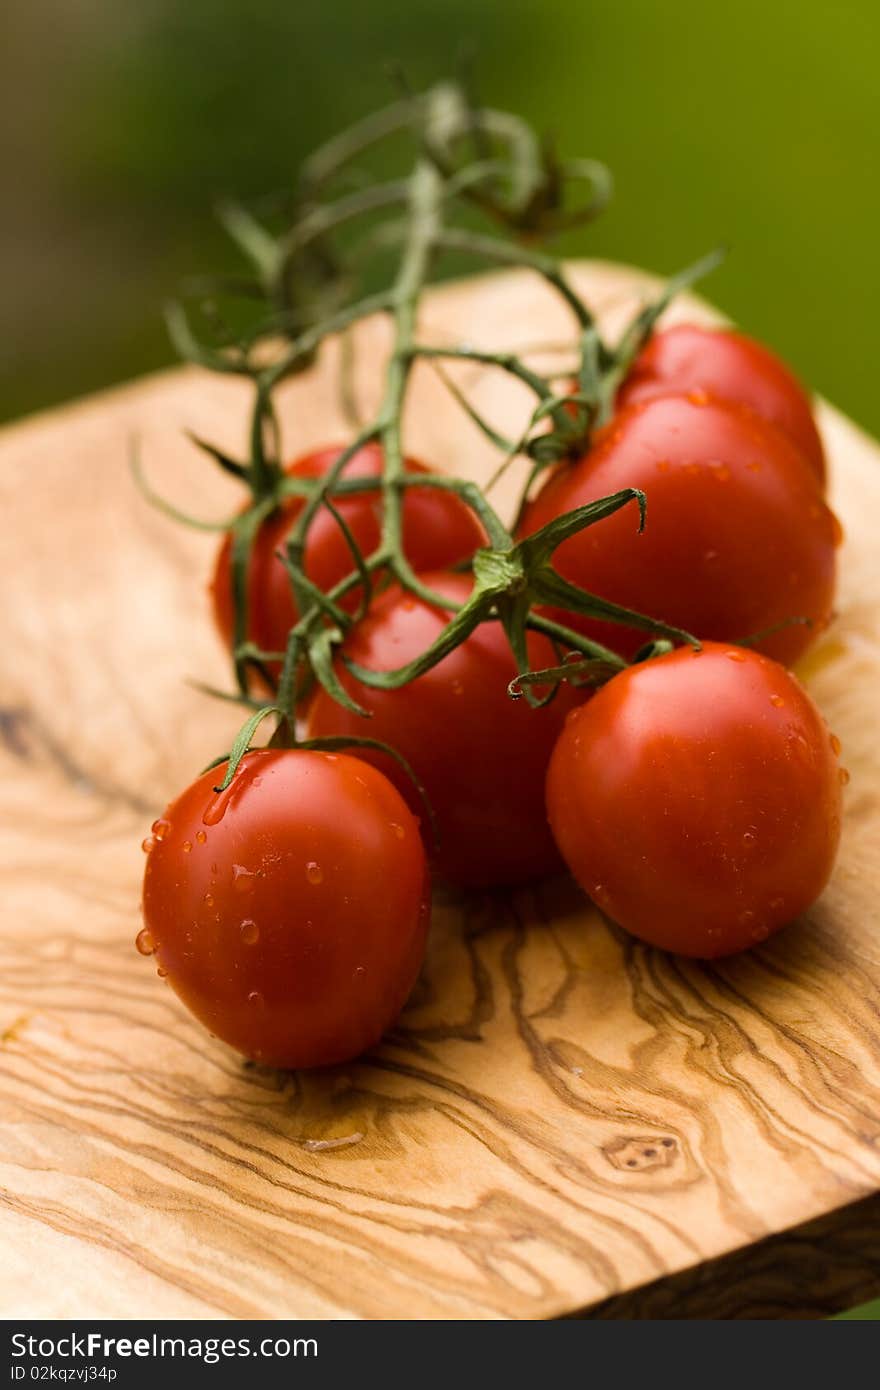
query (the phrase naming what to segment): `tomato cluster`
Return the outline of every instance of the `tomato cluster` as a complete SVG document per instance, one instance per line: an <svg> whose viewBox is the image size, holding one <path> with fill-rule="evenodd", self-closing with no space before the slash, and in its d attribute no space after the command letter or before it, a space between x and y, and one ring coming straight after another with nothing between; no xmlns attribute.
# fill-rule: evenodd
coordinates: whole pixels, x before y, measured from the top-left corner
<svg viewBox="0 0 880 1390"><path fill-rule="evenodd" d="M703 644L646 655L644 630L549 607L544 615L620 655L622 669L597 691L565 681L538 708L507 693L519 669L499 615L491 615L429 669L405 684L379 687L356 673L396 671L428 649L473 590L469 562L487 539L473 512L455 492L409 486L403 506L403 546L419 587L376 579L369 604L348 629L332 660L345 705L322 683L300 697L299 722L308 745L249 752L223 792L223 768L205 774L170 806L149 837L141 947L206 1027L248 1056L288 1067L343 1061L372 1044L395 1019L419 970L429 915L428 867L463 889L518 885L567 867L603 913L645 942L686 955L713 958L756 944L808 907L822 890L833 867L840 826L839 745L788 667L831 619L839 527L824 498L825 460L807 396L785 367L766 349L734 332L683 326L655 332L620 386L613 416L582 455L555 465L521 516L523 538L588 502L637 487L648 501L642 533L624 510L569 537L556 555L558 573L594 595L690 632ZM280 653L299 614L279 553L304 504L293 498L264 519L249 557L247 637L259 648ZM365 555L380 543L383 454L371 444L349 461L344 477L377 478L377 487L339 497L335 509ZM303 568L309 580L326 592L352 571L351 542L329 509L309 529ZM227 537L217 559L211 593L220 632L232 644L231 541ZM528 633L529 669L558 668L564 655L551 633ZM288 470L296 478L324 478L341 454L337 447L306 455ZM401 754L422 791L388 752L356 744L364 734ZM353 588L343 600L349 614L365 596ZM432 809L438 838L433 844L421 792ZM352 740L348 751L327 751L327 739ZM409 460L409 474L430 471Z"/></svg>

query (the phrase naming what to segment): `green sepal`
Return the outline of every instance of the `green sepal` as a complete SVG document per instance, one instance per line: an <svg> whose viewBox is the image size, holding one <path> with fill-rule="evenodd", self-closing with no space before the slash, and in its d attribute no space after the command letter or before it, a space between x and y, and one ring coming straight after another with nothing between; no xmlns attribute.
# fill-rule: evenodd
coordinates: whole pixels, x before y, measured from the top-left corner
<svg viewBox="0 0 880 1390"><path fill-rule="evenodd" d="M602 684L620 672L618 667L600 659L588 657L579 657L552 667L521 672L508 684L508 693L512 699L527 698L532 685L552 684L554 695L560 683L568 682L577 687ZM546 697L541 703L547 703Z"/></svg>
<svg viewBox="0 0 880 1390"><path fill-rule="evenodd" d="M228 755L228 767L222 783L213 789L218 793L225 791L232 781L245 754L249 751L251 742L261 722L270 715L276 714L284 718L284 711L274 705L267 705L256 711L240 730ZM226 759L220 758L209 764L209 768L218 766Z"/></svg>
<svg viewBox="0 0 880 1390"><path fill-rule="evenodd" d="M372 713L357 703L340 682L334 663L334 653L343 639L343 632L338 628L324 627L308 643L308 653L310 662L316 678L331 697L344 708L361 717L370 718ZM343 654L342 661L348 665Z"/></svg>
<svg viewBox="0 0 880 1390"><path fill-rule="evenodd" d="M129 439L129 466L134 483L147 502L153 507L177 522L197 530L217 533L229 531L236 521L235 517L219 521L210 521L192 516L180 510L153 490L146 479L140 457L140 440L134 436Z"/></svg>
<svg viewBox="0 0 880 1390"><path fill-rule="evenodd" d="M636 628L661 635L698 648L700 644L697 638L684 630L660 620L605 600L582 589L568 581L549 565L531 572L530 581L531 592L538 603L552 605L590 618Z"/></svg>
<svg viewBox="0 0 880 1390"><path fill-rule="evenodd" d="M184 432L193 444L213 458L222 469L243 481L247 480L249 471L247 466L236 461L218 447L203 439L187 428Z"/></svg>
<svg viewBox="0 0 880 1390"><path fill-rule="evenodd" d="M647 502L644 492L635 488L626 488L608 496L590 502L560 516L517 543L515 549L526 572L530 574L537 568L546 564L559 546L567 539L611 515L634 500L638 504L639 518L638 532L643 531L645 523Z"/></svg>
<svg viewBox="0 0 880 1390"><path fill-rule="evenodd" d="M469 636L472 631L488 616L494 600L492 594L486 595L476 586L471 596L445 627L431 646L417 658L402 667L388 671L375 671L354 662L343 652L342 659L349 672L362 684L372 688L386 690L397 689L424 674L438 664Z"/></svg>

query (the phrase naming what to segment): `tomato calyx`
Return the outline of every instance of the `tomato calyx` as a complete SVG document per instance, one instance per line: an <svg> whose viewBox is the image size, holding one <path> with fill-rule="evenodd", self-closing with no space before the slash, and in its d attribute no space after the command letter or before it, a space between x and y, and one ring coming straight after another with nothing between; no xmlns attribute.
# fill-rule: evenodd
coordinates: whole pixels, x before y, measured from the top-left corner
<svg viewBox="0 0 880 1390"><path fill-rule="evenodd" d="M530 431L550 415L553 428L530 435L521 450L533 463L524 496L543 471L566 459L577 459L589 450L593 437L612 417L621 384L651 337L658 322L675 297L717 268L726 255L726 247L717 247L670 278L657 298L640 309L625 329L616 346L611 347L601 339L592 323L583 326L577 344L577 367L568 374L568 389L562 393L549 393L532 416Z"/></svg>
<svg viewBox="0 0 880 1390"><path fill-rule="evenodd" d="M354 748L363 748L382 753L392 758L402 770L412 785L424 809L431 832L430 838L436 846L438 837L436 816L424 787L406 758L396 749L383 741L367 737L329 735L302 740L297 737L295 722L280 705L267 704L259 707L240 729L229 751L212 760L201 772L205 773L219 766L227 766L223 779L213 790L219 796L228 789L251 746L260 724L268 717L277 716L279 721L268 746L319 752L344 752Z"/></svg>
<svg viewBox="0 0 880 1390"><path fill-rule="evenodd" d="M628 664L610 649L547 618L535 609L548 604L588 616L638 627L654 634L698 646L692 634L593 595L564 579L550 562L556 549L567 539L635 501L639 509L639 531L644 527L646 504L645 494L636 489L624 489L614 495L590 503L552 521L536 533L501 549L485 548L476 553L473 564L474 586L470 596L429 648L414 660L393 670L375 671L342 657L349 672L364 685L386 690L398 688L426 673L466 639L480 622L495 619L502 623L520 672L524 676L529 669L526 645L526 629L537 630L570 647L610 675ZM531 703L542 703L532 695L529 681L524 690Z"/></svg>
<svg viewBox="0 0 880 1390"><path fill-rule="evenodd" d="M527 537L514 541L481 493L476 504L494 545L477 550L473 558L473 588L460 607L413 577L417 594L432 606L456 609L432 645L409 662L395 669L376 670L363 666L341 652L341 662L361 685L384 690L398 689L425 674L463 643L482 621L501 622L521 679L510 687L510 694L521 695L536 709L551 699L560 680L583 674L595 685L626 668L628 663L614 651L538 611L544 605L561 606L579 614L639 628L659 639L671 639L699 648L699 641L686 631L598 597L564 579L551 562L556 549L572 536L634 502L638 509L638 530L644 527L647 501L643 492L629 487L563 514ZM242 727L229 754L223 788L228 786L264 718L275 716L279 719L271 743L284 746L307 746L297 743L295 716L304 670L316 679L334 700L357 715L368 717L369 712L357 703L339 678L335 657L354 619L337 605L338 592L359 577L366 578L377 557L357 556L358 546L350 532L347 538L358 560L352 575L328 594L318 591L303 618L291 629L275 702L258 707ZM559 667L546 669L537 680L529 665L527 634L531 629L550 638L558 650L571 653ZM304 573L288 552L285 558L293 583L307 584ZM467 494L474 485L435 478L436 485L456 488ZM378 748L402 761L399 754L375 740L366 739L362 746ZM543 696L532 688L538 685L551 686ZM385 563L385 552L379 551L377 559ZM410 767L404 769L419 787ZM573 658L582 663L576 672Z"/></svg>

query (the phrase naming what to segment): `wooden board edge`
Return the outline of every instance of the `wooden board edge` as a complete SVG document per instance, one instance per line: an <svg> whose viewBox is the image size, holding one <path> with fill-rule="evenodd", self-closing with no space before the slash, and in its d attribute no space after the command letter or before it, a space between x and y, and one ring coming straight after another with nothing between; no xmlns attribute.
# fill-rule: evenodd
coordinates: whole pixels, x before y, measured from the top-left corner
<svg viewBox="0 0 880 1390"><path fill-rule="evenodd" d="M574 1312L559 1315L558 1320L811 1320L829 1317L880 1296L880 1192L875 1192L808 1222L643 1285Z"/></svg>

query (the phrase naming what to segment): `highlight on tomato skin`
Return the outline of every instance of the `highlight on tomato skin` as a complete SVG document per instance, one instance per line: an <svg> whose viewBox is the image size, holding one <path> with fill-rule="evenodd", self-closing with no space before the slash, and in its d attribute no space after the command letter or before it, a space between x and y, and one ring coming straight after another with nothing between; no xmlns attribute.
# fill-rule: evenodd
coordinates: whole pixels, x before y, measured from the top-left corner
<svg viewBox="0 0 880 1390"><path fill-rule="evenodd" d="M554 561L563 576L599 596L673 624L701 638L735 642L778 628L759 642L760 650L789 665L795 661L828 623L832 610L840 528L822 493L815 474L786 436L749 409L693 393L662 395L623 409L598 436L592 450L580 460L556 466L525 511L520 533L527 534L576 507L628 486L643 489L647 502L646 526L640 535L624 510L564 542ZM645 639L636 630L568 615L564 621L630 658Z"/></svg>
<svg viewBox="0 0 880 1390"><path fill-rule="evenodd" d="M290 498L261 525L254 542L248 571L249 639L265 651L283 651L289 631L298 617L289 577L277 553L282 549L304 504L300 498ZM486 538L471 509L457 495L441 490L408 488L403 505L403 547L415 569L449 568L470 557ZM382 509L379 485L384 462L381 446L371 442L358 451L344 470L345 479L376 477L377 490L334 499L334 505L344 519L363 554L368 556L380 543ZM327 508L321 508L310 524L303 563L308 577L326 592L352 573L352 555L340 526ZM216 624L225 646L232 647L234 620L230 565L231 537L227 535L220 545L209 590ZM308 452L287 467L289 476L317 479L326 476L345 448L339 444ZM433 470L413 458L404 460L407 472L428 474ZM353 610L357 605L358 591L354 589L341 605Z"/></svg>
<svg viewBox="0 0 880 1390"><path fill-rule="evenodd" d="M617 402L619 408L673 392L703 391L717 398L744 405L781 430L795 444L824 486L826 475L825 451L815 420L810 397L788 366L763 344L735 330L680 324L655 331L637 358L618 391Z"/></svg>
<svg viewBox="0 0 880 1390"><path fill-rule="evenodd" d="M206 1029L249 1058L284 1068L318 1067L350 1060L377 1042L396 1019L413 986L423 958L430 915L429 877L418 823L397 790L378 770L348 755L297 749L252 751L244 757L226 793L215 794L224 767L205 772L171 804L143 846L148 851L143 890L144 927L136 940L140 953L154 957L160 973Z"/></svg>
<svg viewBox="0 0 880 1390"><path fill-rule="evenodd" d="M442 876L462 888L520 884L558 871L563 867L544 814L543 791L547 763L567 712L584 699L584 693L563 685L546 708L531 710L525 700L511 701L506 689L517 672L507 639L499 622L485 622L433 669L399 690L379 690L360 683L339 663L338 672L344 687L371 716L368 720L339 706L323 689L317 690L306 714L306 737L364 734L394 746L407 760L424 787L435 815L440 838L435 865ZM395 585L375 597L366 618L351 632L341 651L370 670L391 670L422 654L438 635L449 616ZM461 574L431 573L418 576L431 589L463 603L473 581ZM359 749L356 754L380 766L414 806L412 785L387 755ZM541 670L557 662L552 643L540 634L531 633L528 644L530 667Z"/></svg>
<svg viewBox="0 0 880 1390"><path fill-rule="evenodd" d="M849 774L839 764L840 745L798 680L777 663L755 652L708 642L700 652L686 647L628 668L571 714L553 753L547 777L547 809L554 836L573 876L603 912L643 942L686 956L715 959L756 945L807 910L824 889L834 865L840 835L841 789Z"/></svg>

